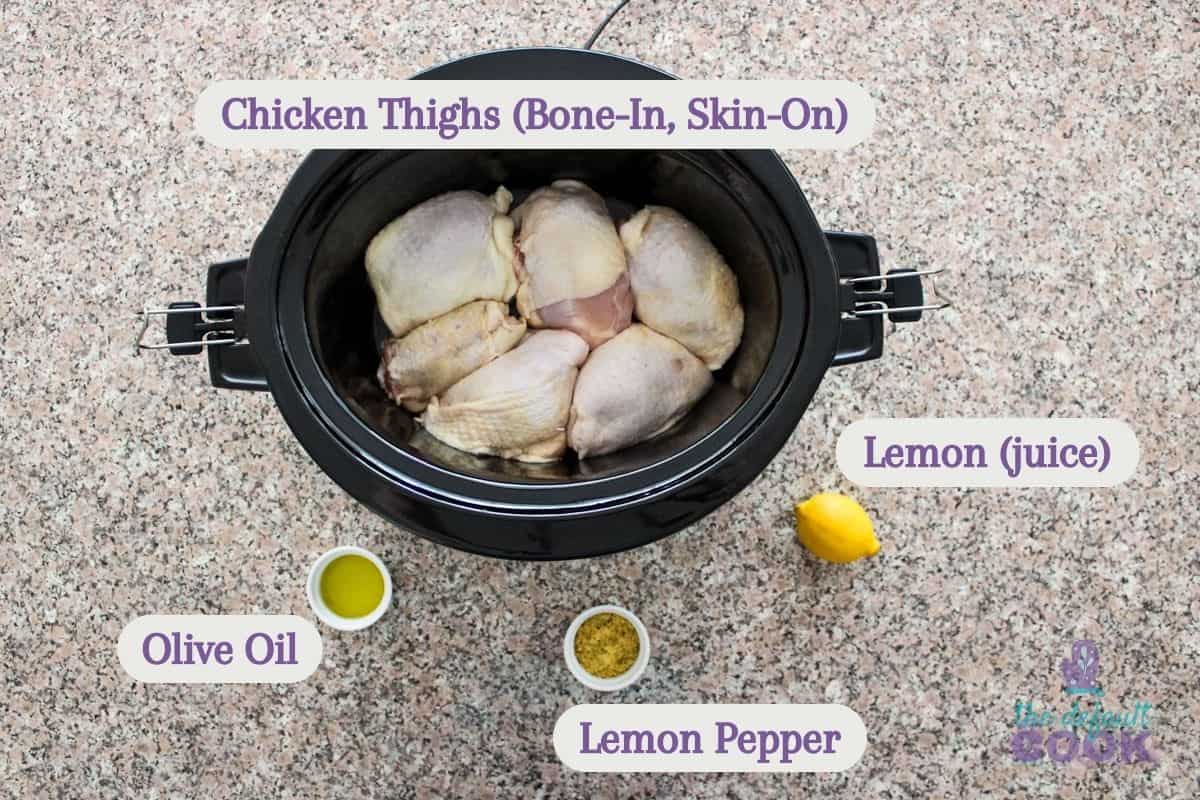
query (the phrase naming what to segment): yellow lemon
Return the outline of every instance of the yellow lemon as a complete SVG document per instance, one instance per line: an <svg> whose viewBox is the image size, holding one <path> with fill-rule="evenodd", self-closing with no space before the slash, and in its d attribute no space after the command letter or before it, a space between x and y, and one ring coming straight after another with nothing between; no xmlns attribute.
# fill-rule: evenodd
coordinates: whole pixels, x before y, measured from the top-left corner
<svg viewBox="0 0 1200 800"><path fill-rule="evenodd" d="M799 540L812 554L824 560L836 563L848 563L864 557L875 555L881 547L874 534L872 522L865 510L853 499L844 495L831 493L818 494L795 506L795 526Z"/></svg>

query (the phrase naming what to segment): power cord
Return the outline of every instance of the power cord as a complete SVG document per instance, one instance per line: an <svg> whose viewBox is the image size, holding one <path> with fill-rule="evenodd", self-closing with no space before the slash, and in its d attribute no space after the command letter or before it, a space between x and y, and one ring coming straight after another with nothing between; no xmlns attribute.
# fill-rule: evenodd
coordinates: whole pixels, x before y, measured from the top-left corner
<svg viewBox="0 0 1200 800"><path fill-rule="evenodd" d="M583 46L583 49L590 50L611 21L631 0L620 0L612 9L591 35Z"/></svg>

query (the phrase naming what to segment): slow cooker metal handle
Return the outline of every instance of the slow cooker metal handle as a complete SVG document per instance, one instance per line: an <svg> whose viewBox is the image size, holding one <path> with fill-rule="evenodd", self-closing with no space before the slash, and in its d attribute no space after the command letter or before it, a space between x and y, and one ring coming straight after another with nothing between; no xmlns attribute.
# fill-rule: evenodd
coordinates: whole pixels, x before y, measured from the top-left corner
<svg viewBox="0 0 1200 800"><path fill-rule="evenodd" d="M939 302L926 304L922 278L943 271L938 269L920 271L908 269L897 269L881 275L877 245L873 237L862 233L824 232L837 269L839 281L839 306L841 314L838 343L832 363L837 366L875 359L882 355L884 335L882 319L885 314L892 323L905 323L919 321L924 311L946 308L951 304L934 290Z"/></svg>
<svg viewBox="0 0 1200 800"><path fill-rule="evenodd" d="M266 376L247 338L244 300L247 259L238 259L209 266L205 305L189 301L169 303L165 308L145 308L139 314L143 322L136 344L137 350L167 350L173 355L197 355L207 350L211 384L218 388L249 390L268 390ZM157 317L165 318L165 342L147 343L146 338L152 319Z"/></svg>

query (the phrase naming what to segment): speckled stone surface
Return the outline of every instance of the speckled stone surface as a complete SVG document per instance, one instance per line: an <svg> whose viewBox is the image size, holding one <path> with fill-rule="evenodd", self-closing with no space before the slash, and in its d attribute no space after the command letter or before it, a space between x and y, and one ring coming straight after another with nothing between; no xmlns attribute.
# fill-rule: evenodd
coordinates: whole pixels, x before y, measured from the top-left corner
<svg viewBox="0 0 1200 800"><path fill-rule="evenodd" d="M0 528L1 781L8 796L111 797L1038 797L1195 797L1200 773L1200 588L1196 346L1200 99L1197 7L1188 3L670 3L633 0L601 45L694 78L847 78L863 83L878 103L874 137L849 152L786 155L824 226L878 234L886 265L951 266L956 309L893 336L884 362L831 372L788 445L748 489L709 518L664 542L614 557L564 564L506 563L463 555L393 528L347 498L300 449L267 395L212 391L202 360L131 356L132 311L146 302L199 297L205 264L245 254L301 155L219 151L192 134L192 103L209 81L230 78L397 78L474 50L526 44L580 44L606 9L602 3L219 4L5 3L0 69ZM634 702L846 702L863 716L871 742L861 763L841 775L582 775L559 766L549 741L553 722L566 706L595 698L570 678L561 660L561 632L576 611L603 600L629 605L650 625L656 652L648 675L621 699ZM874 415L1088 415L1125 417L1141 437L1143 465L1124 487L1092 490L865 490L845 483L834 464L835 437L848 422ZM302 579L312 558L339 542L369 546L392 565L395 609L365 634L325 633L325 665L307 682L290 686L150 686L133 683L118 666L114 641L125 622L141 613L308 613ZM1008 748L1014 700L1061 703L1058 663L1076 637L1098 642L1107 698L1154 702L1158 768L1014 763ZM876 517L884 551L872 561L834 569L811 562L790 536L790 502L822 488L852 491Z"/></svg>

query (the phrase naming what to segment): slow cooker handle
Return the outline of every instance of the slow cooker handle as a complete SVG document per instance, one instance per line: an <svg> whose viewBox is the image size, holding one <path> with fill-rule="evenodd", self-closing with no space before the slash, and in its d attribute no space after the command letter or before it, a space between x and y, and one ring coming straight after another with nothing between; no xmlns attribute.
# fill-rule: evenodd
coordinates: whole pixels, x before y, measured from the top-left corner
<svg viewBox="0 0 1200 800"><path fill-rule="evenodd" d="M269 389L265 373L258 361L247 338L244 300L247 259L238 259L210 265L208 270L205 306L194 302L172 302L165 308L154 309L148 308L142 311L143 325L137 343L138 350L166 349L173 355L197 355L207 350L211 384L218 388L264 391ZM166 343L148 344L144 341L151 317L165 316Z"/></svg>
<svg viewBox="0 0 1200 800"><path fill-rule="evenodd" d="M839 308L841 316L838 342L832 365L837 366L876 359L882 355L884 335L882 319L885 314L894 324L920 321L923 311L945 308L950 304L939 297L939 303L926 304L921 278L942 270L895 269L881 276L878 249L874 238L866 234L828 231L824 233L835 263L839 280Z"/></svg>

